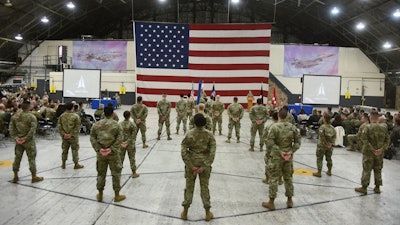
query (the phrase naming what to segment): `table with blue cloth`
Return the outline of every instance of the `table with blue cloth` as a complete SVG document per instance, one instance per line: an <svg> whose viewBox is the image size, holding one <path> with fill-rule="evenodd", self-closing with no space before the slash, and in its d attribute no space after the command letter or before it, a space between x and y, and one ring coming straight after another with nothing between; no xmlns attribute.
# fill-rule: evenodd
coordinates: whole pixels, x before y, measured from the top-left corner
<svg viewBox="0 0 400 225"><path fill-rule="evenodd" d="M107 107L108 103L112 102L111 103L113 104L113 108L116 109L117 107L117 100L109 99L92 99L91 103L92 107L92 109L98 109L101 103L102 105L103 103L104 107Z"/></svg>
<svg viewBox="0 0 400 225"><path fill-rule="evenodd" d="M304 105L288 104L289 111L289 113L291 109L295 110L296 115L299 115L300 113L301 108L303 108L306 114L308 115L312 114L313 106L311 105Z"/></svg>

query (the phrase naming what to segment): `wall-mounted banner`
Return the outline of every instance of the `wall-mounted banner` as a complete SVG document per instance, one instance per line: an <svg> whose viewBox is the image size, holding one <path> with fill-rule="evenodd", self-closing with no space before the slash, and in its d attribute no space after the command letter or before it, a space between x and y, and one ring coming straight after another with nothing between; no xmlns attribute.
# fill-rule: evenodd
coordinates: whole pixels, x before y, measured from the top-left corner
<svg viewBox="0 0 400 225"><path fill-rule="evenodd" d="M320 74L327 75L338 75L338 55L339 49L338 47L320 46L308 46L286 45L284 48L284 77L301 77L305 74L309 74L316 75Z"/></svg>
<svg viewBox="0 0 400 225"><path fill-rule="evenodd" d="M73 54L72 63L74 68L87 69L101 69L104 71L118 71L127 69L127 41L73 41Z"/></svg>

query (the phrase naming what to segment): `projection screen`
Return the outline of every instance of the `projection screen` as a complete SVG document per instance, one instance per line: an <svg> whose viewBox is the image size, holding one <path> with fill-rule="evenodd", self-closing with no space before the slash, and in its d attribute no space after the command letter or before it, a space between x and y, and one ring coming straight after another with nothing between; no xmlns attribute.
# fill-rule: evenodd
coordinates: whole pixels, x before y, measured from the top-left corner
<svg viewBox="0 0 400 225"><path fill-rule="evenodd" d="M97 69L64 69L63 76L63 97L86 98L100 98L101 84L101 70Z"/></svg>
<svg viewBox="0 0 400 225"><path fill-rule="evenodd" d="M340 100L341 86L341 76L323 75L303 75L302 103L305 104L333 105L339 105Z"/></svg>

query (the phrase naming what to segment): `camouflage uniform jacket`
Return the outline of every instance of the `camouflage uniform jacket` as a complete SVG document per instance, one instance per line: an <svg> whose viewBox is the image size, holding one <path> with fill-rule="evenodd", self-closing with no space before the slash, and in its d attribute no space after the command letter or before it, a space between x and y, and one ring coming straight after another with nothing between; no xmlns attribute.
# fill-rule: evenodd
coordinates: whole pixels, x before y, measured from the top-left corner
<svg viewBox="0 0 400 225"><path fill-rule="evenodd" d="M301 141L301 137L296 127L292 124L285 121L281 121L274 124L270 127L269 132L266 143L266 147L271 150L271 157L274 159L281 159L281 152L291 152L292 154L297 151L300 147Z"/></svg>
<svg viewBox="0 0 400 225"><path fill-rule="evenodd" d="M10 134L14 139L19 138L24 138L27 142L33 139L36 131L37 125L37 121L35 116L28 112L21 111L14 114L11 118L9 129Z"/></svg>
<svg viewBox="0 0 400 225"><path fill-rule="evenodd" d="M161 116L168 116L170 115L171 107L171 103L169 101L165 100L161 100L157 103L157 107L158 115Z"/></svg>
<svg viewBox="0 0 400 225"><path fill-rule="evenodd" d="M266 122L269 116L269 114L267 110L263 105L259 104L257 104L251 108L251 110L249 114L250 119L253 124L255 124L257 120L262 120L264 124L264 122Z"/></svg>
<svg viewBox="0 0 400 225"><path fill-rule="evenodd" d="M148 110L147 106L141 103L138 103L132 106L130 111L132 119L134 120L139 119L144 122L145 122L146 119L148 115Z"/></svg>
<svg viewBox="0 0 400 225"><path fill-rule="evenodd" d="M95 151L98 152L101 148L104 149L110 148L113 153L119 153L120 149L120 144L122 143L123 137L122 131L121 127L116 121L109 118L104 119L99 121L94 124L91 130L90 135L90 141Z"/></svg>
<svg viewBox="0 0 400 225"><path fill-rule="evenodd" d="M70 134L74 137L78 137L81 123L81 120L78 114L71 112L66 111L59 117L58 124L58 129L61 136L62 137L66 134Z"/></svg>
<svg viewBox="0 0 400 225"><path fill-rule="evenodd" d="M187 102L186 106L186 110L188 113L193 112L193 110L195 107L195 101L191 99L188 99Z"/></svg>
<svg viewBox="0 0 400 225"><path fill-rule="evenodd" d="M366 125L363 130L361 135L361 139L363 146L363 152L364 156L370 157L374 156L373 152L378 149L380 149L383 151L387 150L389 146L390 142L390 137L388 132L386 128L378 123L372 123L367 125Z"/></svg>
<svg viewBox="0 0 400 225"><path fill-rule="evenodd" d="M242 119L242 118L244 114L243 106L237 103L233 103L229 105L227 109L227 114L228 112L229 118L239 117L237 118L241 119Z"/></svg>
<svg viewBox="0 0 400 225"><path fill-rule="evenodd" d="M132 122L129 120L124 120L119 123L120 127L121 125L122 133L122 142L127 142L128 144L128 146L132 146L135 144L136 138L135 134L137 129L136 125Z"/></svg>
<svg viewBox="0 0 400 225"><path fill-rule="evenodd" d="M197 127L191 130L187 133L182 141L181 146L181 152L182 158L185 164L189 169L195 166L208 167L213 163L216 151L216 142L214 137L211 132L207 131L204 127L199 128Z"/></svg>
<svg viewBox="0 0 400 225"><path fill-rule="evenodd" d="M329 124L325 124L324 122L319 128L319 133L318 146L327 148L327 145L330 143L334 144L336 137L336 132L333 126Z"/></svg>
<svg viewBox="0 0 400 225"><path fill-rule="evenodd" d="M187 104L185 100L182 99L180 100L176 103L176 107L175 108L177 113L185 113L186 111L186 106Z"/></svg>
<svg viewBox="0 0 400 225"><path fill-rule="evenodd" d="M212 111L214 116L217 114L215 113L219 113L220 116L223 113L224 109L224 104L220 101L215 101L212 105Z"/></svg>

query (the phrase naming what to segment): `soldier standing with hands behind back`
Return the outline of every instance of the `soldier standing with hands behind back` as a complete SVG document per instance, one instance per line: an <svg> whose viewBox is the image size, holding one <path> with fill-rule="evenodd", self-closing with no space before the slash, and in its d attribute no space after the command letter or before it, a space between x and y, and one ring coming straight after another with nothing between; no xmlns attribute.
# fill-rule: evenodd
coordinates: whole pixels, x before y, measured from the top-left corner
<svg viewBox="0 0 400 225"><path fill-rule="evenodd" d="M115 196L114 201L117 202L124 200L126 196L119 193L121 188L120 181L121 177L122 165L120 157L120 149L123 138L121 126L113 118L113 108L107 106L104 110L105 119L103 119L93 125L90 135L90 141L92 146L97 154L97 161L96 165L97 173L97 188L99 192L96 197L98 201L102 202L103 198L103 192L106 180L106 176L108 167L109 166L111 171L113 186L115 192Z"/></svg>
<svg viewBox="0 0 400 225"><path fill-rule="evenodd" d="M241 126L240 121L242 118L244 114L244 110L242 106L243 105L238 104L238 98L236 97L235 96L233 100L234 102L228 106L227 111L229 117L228 132L228 138L225 142L230 143L230 140L232 136L232 129L235 128L235 131L237 139L237 143L240 143L240 130Z"/></svg>
<svg viewBox="0 0 400 225"><path fill-rule="evenodd" d="M18 172L20 167L20 163L25 150L28 158L29 166L32 176L32 183L43 181L43 177L38 177L36 174L36 162L35 160L37 151L36 146L34 135L36 131L37 125L37 121L34 115L29 112L31 107L29 102L26 101L22 103L22 111L18 112L14 115L11 118L9 129L11 137L15 140L15 157L13 165L14 176L13 181L15 183L19 181Z"/></svg>
<svg viewBox="0 0 400 225"><path fill-rule="evenodd" d="M211 206L210 201L210 196L208 186L212 167L211 166L214 160L216 149L216 142L214 137L211 132L210 132L205 129L206 119L202 113L197 113L194 117L195 128L189 131L186 135L181 144L181 152L182 158L185 164L185 169L186 187L184 193L184 200L182 204L184 208L183 212L181 213L181 217L183 220L187 220L188 209L192 203L193 193L194 190L196 177L199 175L201 192L201 196L206 213L205 219L208 221L212 219L213 215L210 210Z"/></svg>
<svg viewBox="0 0 400 225"><path fill-rule="evenodd" d="M279 111L279 122L272 125L269 131L266 143L266 147L271 150L269 170L271 176L269 182L269 195L270 199L269 202L263 202L262 206L271 210L275 210L274 201L277 195L278 185L278 178L283 175L285 190L286 190L285 195L288 197L287 202L287 207L292 209L293 205L292 197L293 195L293 183L292 179L293 175L293 155L300 147L301 137L296 127L292 124L285 121L288 111L284 108Z"/></svg>
<svg viewBox="0 0 400 225"><path fill-rule="evenodd" d="M185 134L186 133L187 125L186 108L186 106L187 102L183 99L184 95L185 94L180 94L180 99L176 104L176 109L177 117L176 134L179 134L179 130L181 122L182 122L183 126L183 130Z"/></svg>
<svg viewBox="0 0 400 225"><path fill-rule="evenodd" d="M260 151L264 151L263 150L264 141L262 140L264 129L264 125L267 120L269 116L269 112L267 110L262 104L262 99L258 97L257 101L257 105L253 106L250 111L249 115L252 123L251 128L251 133L250 146L249 151L254 151L255 137L258 130L260 141Z"/></svg>
<svg viewBox="0 0 400 225"><path fill-rule="evenodd" d="M323 123L319 128L319 135L316 154L317 158L317 167L318 171L312 174L314 175L312 176L321 177L322 165L323 157L325 156L327 163L328 171L325 173L329 176L333 175L332 174L331 172L333 164L332 162L333 146L335 142L336 136L336 132L333 127L330 123L331 116L326 112L323 117Z"/></svg>
<svg viewBox="0 0 400 225"><path fill-rule="evenodd" d="M137 128L134 135L136 140L139 129L140 131L142 136L143 148L147 148L148 146L146 143L146 119L148 115L148 110L147 106L142 103L142 99L143 100L141 96L137 96L137 103L133 105L130 112L131 116L137 127Z"/></svg>

